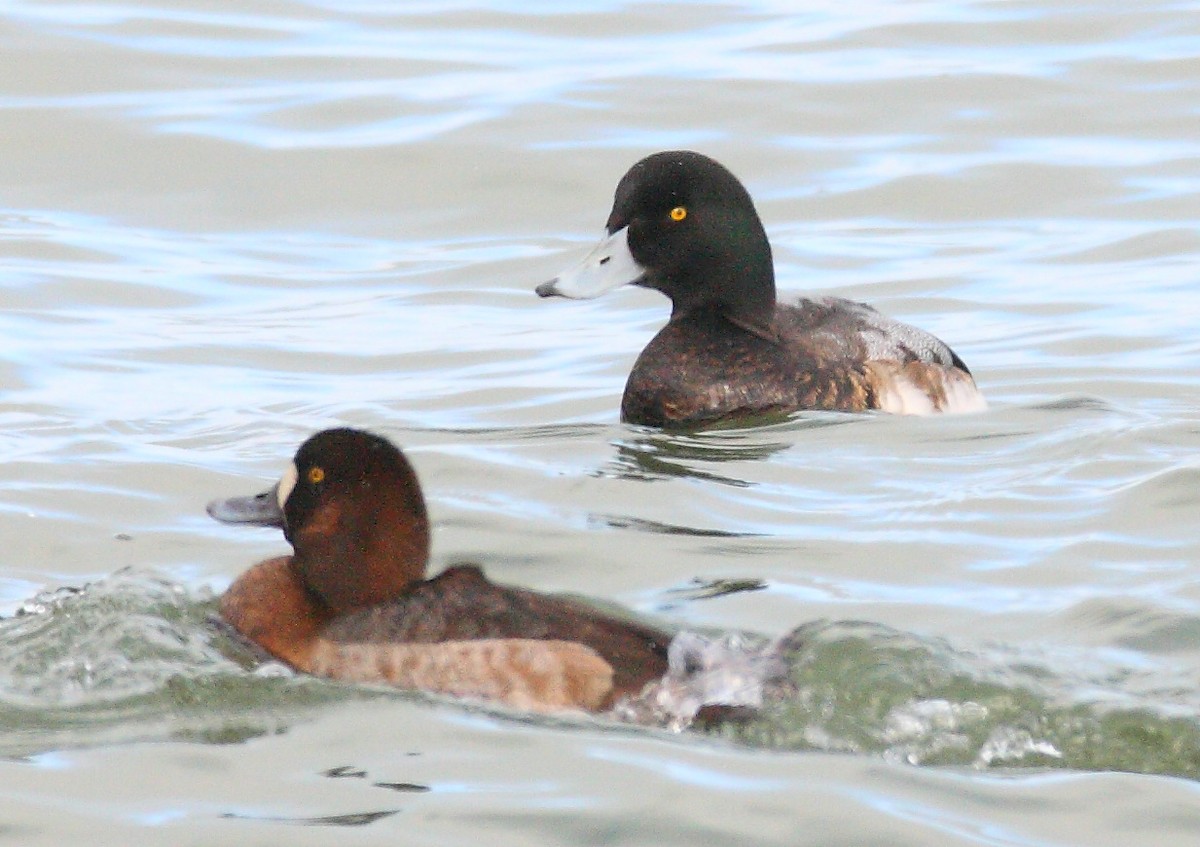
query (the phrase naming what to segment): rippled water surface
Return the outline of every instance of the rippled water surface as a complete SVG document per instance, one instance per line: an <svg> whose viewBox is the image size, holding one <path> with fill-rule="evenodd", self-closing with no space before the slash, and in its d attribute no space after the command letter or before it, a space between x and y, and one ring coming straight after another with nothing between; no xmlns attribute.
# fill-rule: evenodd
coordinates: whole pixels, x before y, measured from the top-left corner
<svg viewBox="0 0 1200 847"><path fill-rule="evenodd" d="M64 2L0 2L0 533L0 843L207 844L594 844L1142 845L1200 843L1200 342L1200 212L1200 6L1171 2L552 3ZM336 423L373 427L406 446L424 482L435 526L434 564L478 560L497 580L600 597L672 626L793 637L787 694L757 721L709 734L623 727L598 719L535 720L449 701L301 679L251 662L209 625L213 597L252 560L286 549L276 533L215 526L202 512L208 498L259 490L310 432ZM661 295L628 289L591 302L540 301L531 292L599 236L618 177L649 151L698 148L728 164L749 186L773 241L782 296L817 291L861 299L945 337L970 365L992 405L984 415L936 419L804 414L751 426L672 434L617 422L624 375L668 311Z"/></svg>

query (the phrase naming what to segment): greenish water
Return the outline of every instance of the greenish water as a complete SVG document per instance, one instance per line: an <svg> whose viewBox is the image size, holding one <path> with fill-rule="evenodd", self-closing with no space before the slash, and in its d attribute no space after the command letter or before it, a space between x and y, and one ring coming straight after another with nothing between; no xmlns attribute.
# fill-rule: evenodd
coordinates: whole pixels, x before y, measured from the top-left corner
<svg viewBox="0 0 1200 847"><path fill-rule="evenodd" d="M678 735L680 744L715 736L754 747L874 755L897 763L965 767L1118 771L1200 778L1200 724L1191 713L1172 715L1165 703L1129 708L1120 675L1111 666L1094 675L1065 672L1072 664L1032 664L1008 651L961 652L942 641L863 622L816 621L799 627L772 644L751 635L747 644L770 650L781 662L766 687L762 707L711 724L667 731L646 720L647 733ZM438 700L420 695L311 679L255 655L220 626L213 602L199 602L180 586L149 575L125 571L79 589L65 589L33 598L0 626L3 691L0 719L7 728L4 751L19 758L62 747L169 740L232 744L285 730L341 703L379 699ZM694 596L708 598L756 586L706 586ZM607 716L586 723L619 729L621 717ZM580 722L569 717L544 721L549 725ZM454 703L467 710L480 710L480 704Z"/></svg>

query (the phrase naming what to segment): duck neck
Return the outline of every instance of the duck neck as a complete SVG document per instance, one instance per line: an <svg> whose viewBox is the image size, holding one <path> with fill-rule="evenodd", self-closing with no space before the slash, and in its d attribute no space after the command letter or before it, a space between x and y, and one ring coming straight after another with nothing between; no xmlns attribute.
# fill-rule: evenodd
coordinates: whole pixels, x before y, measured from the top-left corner
<svg viewBox="0 0 1200 847"><path fill-rule="evenodd" d="M380 604L400 596L409 586L423 579L429 550L429 529L423 503L385 500L376 503L373 509L340 509L334 502L319 508L293 540L295 553L291 561L292 569L311 593L335 615Z"/></svg>
<svg viewBox="0 0 1200 847"><path fill-rule="evenodd" d="M771 248L761 224L756 218L741 227L732 227L720 241L722 248L709 247L702 261L688 263L687 267L695 267L703 269L691 278L679 278L665 288L673 301L672 320L700 311L715 312L737 327L772 341L776 340L774 325L776 294Z"/></svg>

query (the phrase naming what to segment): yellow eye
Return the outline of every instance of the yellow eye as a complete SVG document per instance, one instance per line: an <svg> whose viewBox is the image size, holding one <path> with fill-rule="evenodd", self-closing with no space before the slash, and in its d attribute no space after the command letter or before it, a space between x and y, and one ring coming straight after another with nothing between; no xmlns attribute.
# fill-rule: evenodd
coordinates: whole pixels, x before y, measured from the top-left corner
<svg viewBox="0 0 1200 847"><path fill-rule="evenodd" d="M687 209L683 206L678 206L669 211L670 218L674 221L678 222L684 220L688 215Z"/></svg>
<svg viewBox="0 0 1200 847"><path fill-rule="evenodd" d="M310 484L319 484L325 477L325 472L321 466L312 466L307 473L307 479Z"/></svg>

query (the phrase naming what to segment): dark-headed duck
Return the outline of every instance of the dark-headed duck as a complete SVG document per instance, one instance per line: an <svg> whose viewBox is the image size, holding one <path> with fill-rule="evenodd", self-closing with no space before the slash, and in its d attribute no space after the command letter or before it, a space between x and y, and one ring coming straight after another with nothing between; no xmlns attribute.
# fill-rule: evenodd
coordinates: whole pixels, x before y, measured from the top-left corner
<svg viewBox="0 0 1200 847"><path fill-rule="evenodd" d="M541 297L590 298L627 283L659 290L672 300L671 319L640 354L627 381L620 410L624 422L655 425L691 425L752 413L814 409L922 414L981 410L987 406L966 365L950 347L929 333L887 317L867 305L836 297L805 298L795 305L777 304L771 248L748 191L730 171L709 157L688 150L655 153L636 163L620 180L606 226L607 236L577 265L536 289Z"/></svg>
<svg viewBox="0 0 1200 847"><path fill-rule="evenodd" d="M476 566L454 566L433 579L424 579L429 546L429 528L423 496L415 473L401 451L383 437L346 428L322 431L305 441L278 485L259 496L212 501L207 512L219 521L282 527L294 554L262 561L240 576L221 597L220 612L227 623L265 651L299 671L348 681L388 683L408 688L496 701L520 708L546 711L561 709L604 710L664 675L670 634L607 615L578 602L491 583Z"/></svg>

